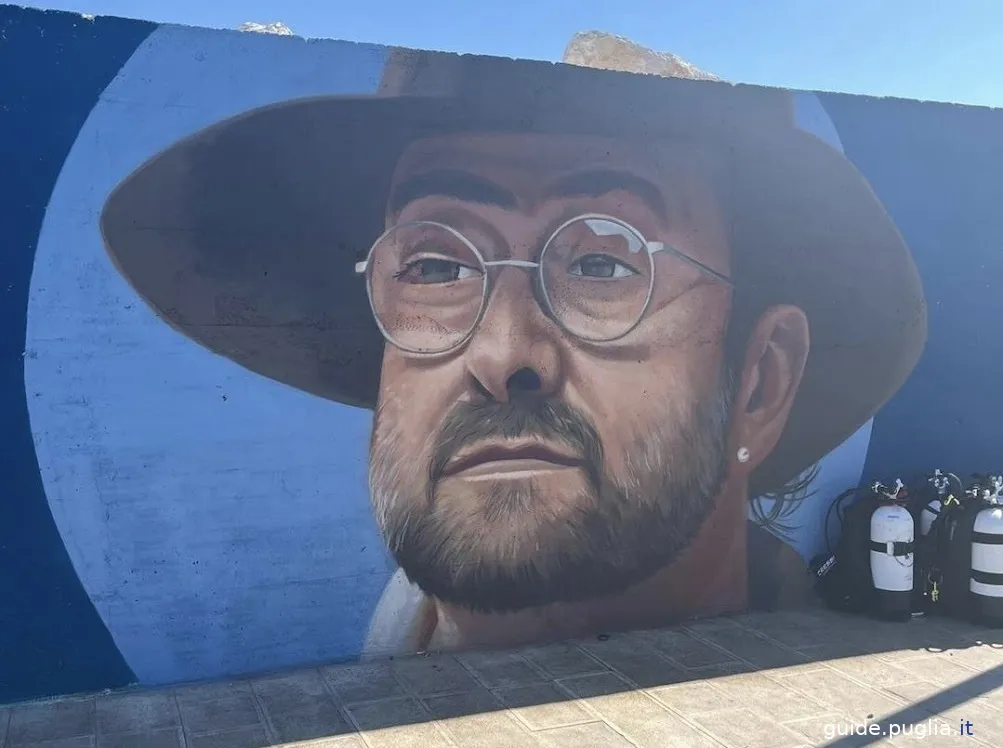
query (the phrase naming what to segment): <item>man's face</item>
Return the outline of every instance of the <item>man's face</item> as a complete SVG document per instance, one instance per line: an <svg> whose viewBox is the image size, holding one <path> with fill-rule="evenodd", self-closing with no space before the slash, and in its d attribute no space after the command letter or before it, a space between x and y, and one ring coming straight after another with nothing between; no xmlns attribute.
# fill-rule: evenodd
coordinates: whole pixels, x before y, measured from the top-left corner
<svg viewBox="0 0 1003 748"><path fill-rule="evenodd" d="M613 593L640 581L680 555L710 513L725 476L731 382L725 375L722 341L730 309L730 286L670 252L631 252L623 236L594 236L580 223L548 252L545 295L532 268L513 266L482 268L458 238L439 231L431 247L425 230L389 242L396 248L378 258L382 324L408 340L444 340L474 319L485 274L491 291L478 325L456 348L431 357L386 346L371 451L370 480L375 514L392 552L410 579L436 598L481 611L507 611ZM725 165L692 144L667 142L640 147L605 139L535 135L480 135L435 138L414 144L399 162L387 216L388 227L418 220L446 224L472 244L488 262L505 259L536 262L554 229L581 214L603 214L630 224L648 241L662 242L727 277L730 267L726 225L709 177ZM608 343L587 342L568 332L602 330L639 308L654 273L647 313L625 335ZM592 328L581 326L570 311L589 305ZM544 298L557 299L558 314L548 313Z"/></svg>

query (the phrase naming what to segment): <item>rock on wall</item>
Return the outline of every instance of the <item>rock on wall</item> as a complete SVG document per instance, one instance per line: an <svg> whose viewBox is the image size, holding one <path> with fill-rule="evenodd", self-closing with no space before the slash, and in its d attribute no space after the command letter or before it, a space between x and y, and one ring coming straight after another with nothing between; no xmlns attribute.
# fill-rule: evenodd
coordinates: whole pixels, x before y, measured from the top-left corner
<svg viewBox="0 0 1003 748"><path fill-rule="evenodd" d="M588 31L576 33L567 46L562 59L564 63L609 70L702 80L720 80L717 76L701 70L690 63L670 53L654 51L624 37L597 31Z"/></svg>

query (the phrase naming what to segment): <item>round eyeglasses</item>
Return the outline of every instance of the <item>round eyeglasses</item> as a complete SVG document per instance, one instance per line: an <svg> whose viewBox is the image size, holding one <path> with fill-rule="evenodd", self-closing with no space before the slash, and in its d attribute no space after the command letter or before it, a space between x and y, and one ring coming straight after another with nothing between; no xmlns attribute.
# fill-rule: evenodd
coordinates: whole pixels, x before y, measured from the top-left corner
<svg viewBox="0 0 1003 748"><path fill-rule="evenodd" d="M565 222L546 240L537 262L510 259L487 261L475 245L452 226L433 221L414 221L395 225L382 234L373 245L365 261L355 264L356 273L366 275L368 297L377 324L388 343L408 353L441 354L459 347L470 338L483 317L491 291L490 268L515 267L534 271L538 300L547 314L569 335L591 343L611 342L625 336L641 321L651 301L655 280L654 255L666 251L730 286L731 279L663 243L647 241L639 231L623 221L607 215L585 214Z"/></svg>

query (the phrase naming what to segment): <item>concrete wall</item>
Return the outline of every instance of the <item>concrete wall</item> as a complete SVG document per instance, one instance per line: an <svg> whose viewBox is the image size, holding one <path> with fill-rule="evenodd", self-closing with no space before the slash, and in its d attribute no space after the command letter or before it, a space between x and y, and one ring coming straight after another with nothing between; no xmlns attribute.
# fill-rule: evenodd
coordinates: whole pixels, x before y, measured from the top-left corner
<svg viewBox="0 0 1003 748"><path fill-rule="evenodd" d="M183 681L436 647L494 646L803 601L805 560L821 550L827 500L863 479L905 477L937 467L963 472L999 469L1003 405L996 377L1003 346L998 312L1003 218L996 206L1003 163L1003 114L986 109L659 79L508 60L409 54L377 46L195 29L1 6L0 11L0 185L5 239L0 268L0 701L119 686ZM516 439L545 449L461 470L472 446ZM483 268L471 246L487 260L541 261L544 268L490 267L491 295L479 318ZM634 227L647 248L621 223L574 223L539 253L563 218L604 214ZM368 276L352 272L388 224L421 220L375 246ZM385 345L365 294L370 277L382 326L397 345Z"/></svg>

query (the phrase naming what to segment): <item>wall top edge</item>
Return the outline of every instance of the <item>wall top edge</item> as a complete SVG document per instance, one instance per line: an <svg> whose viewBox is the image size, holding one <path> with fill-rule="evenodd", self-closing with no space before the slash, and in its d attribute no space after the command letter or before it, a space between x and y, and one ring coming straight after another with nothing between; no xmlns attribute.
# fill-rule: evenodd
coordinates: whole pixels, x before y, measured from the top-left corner
<svg viewBox="0 0 1003 748"><path fill-rule="evenodd" d="M458 52L428 48L413 48L329 37L310 37L294 32L290 35L160 22L131 17L91 14L0 3L0 42L3 30L15 13L37 17L41 23L46 18L58 18L64 21L71 19L87 24L126 23L150 25L163 28L183 29L192 33L220 35L253 35L259 38L254 43L267 44L349 44L365 49L396 49L472 58L503 60L524 65L553 66L575 68L580 66L564 62ZM826 89L796 89L760 84L719 80L673 78L677 81L685 80L689 84L701 86L725 86L744 90L785 91L794 93L836 96L858 100L878 101L901 106L979 111L995 114L1003 108L935 99L918 99L889 95L862 94ZM592 69L596 75L660 77L654 74Z"/></svg>

